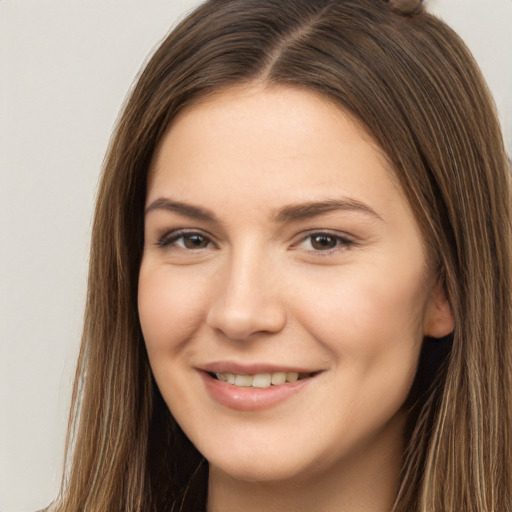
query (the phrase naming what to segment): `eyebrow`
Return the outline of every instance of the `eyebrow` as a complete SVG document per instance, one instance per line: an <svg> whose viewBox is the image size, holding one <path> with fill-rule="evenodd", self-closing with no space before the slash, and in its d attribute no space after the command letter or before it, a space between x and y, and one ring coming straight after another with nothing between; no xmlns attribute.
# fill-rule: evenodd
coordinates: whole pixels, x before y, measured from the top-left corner
<svg viewBox="0 0 512 512"><path fill-rule="evenodd" d="M367 204L351 198L337 198L293 204L278 210L273 216L275 221L279 223L291 222L320 216L335 211L348 211L362 213L378 219L383 220L379 214ZM150 204L145 210L145 215L156 210L164 210L197 220L220 223L214 213L205 208L174 200L167 198L159 198Z"/></svg>
<svg viewBox="0 0 512 512"><path fill-rule="evenodd" d="M278 222L282 223L311 218L335 211L346 211L357 212L372 216L380 220L384 219L373 209L368 205L355 199L347 198L337 198L335 199L329 199L318 201L313 201L287 206L277 212L275 217Z"/></svg>
<svg viewBox="0 0 512 512"><path fill-rule="evenodd" d="M202 207L195 206L190 204L165 198L159 198L150 204L145 210L146 215L151 212L157 210L164 210L175 213L193 219L204 221L210 221L218 222L216 216L209 210Z"/></svg>

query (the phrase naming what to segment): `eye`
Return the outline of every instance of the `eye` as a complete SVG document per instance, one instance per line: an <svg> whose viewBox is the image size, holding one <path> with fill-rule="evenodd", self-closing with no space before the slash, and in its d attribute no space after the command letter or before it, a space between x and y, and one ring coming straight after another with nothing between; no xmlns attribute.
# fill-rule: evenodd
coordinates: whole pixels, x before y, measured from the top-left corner
<svg viewBox="0 0 512 512"><path fill-rule="evenodd" d="M210 238L201 232L192 232L179 230L181 231L175 231L168 233L161 237L157 243L158 247L169 247L174 246L185 250L196 251L209 248L215 245Z"/></svg>
<svg viewBox="0 0 512 512"><path fill-rule="evenodd" d="M338 244L338 239L332 236L323 234L319 234L317 235L313 235L309 237L311 245L313 249L322 251L334 249Z"/></svg>
<svg viewBox="0 0 512 512"><path fill-rule="evenodd" d="M353 241L347 237L329 232L315 232L309 234L301 240L297 246L312 252L319 252L328 253L346 249L354 245Z"/></svg>

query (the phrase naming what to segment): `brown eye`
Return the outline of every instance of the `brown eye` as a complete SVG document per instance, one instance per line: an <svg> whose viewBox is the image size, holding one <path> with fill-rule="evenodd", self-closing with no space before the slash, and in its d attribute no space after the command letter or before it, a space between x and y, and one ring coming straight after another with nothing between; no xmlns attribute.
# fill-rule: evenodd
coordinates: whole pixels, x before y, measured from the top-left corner
<svg viewBox="0 0 512 512"><path fill-rule="evenodd" d="M339 238L323 234L318 235L312 235L310 238L312 249L322 251L333 249L337 246Z"/></svg>
<svg viewBox="0 0 512 512"><path fill-rule="evenodd" d="M192 234L190 235L186 235L182 236L183 244L184 248L193 250L196 249L202 249L208 247L210 240L206 237L202 235L198 234Z"/></svg>
<svg viewBox="0 0 512 512"><path fill-rule="evenodd" d="M338 251L347 250L354 246L355 244L353 240L341 234L333 233L326 231L318 231L316 232L311 232L300 241L301 242L294 247L297 249L299 248L304 249L310 253L314 254L314 253L326 255L337 253Z"/></svg>
<svg viewBox="0 0 512 512"><path fill-rule="evenodd" d="M208 248L215 247L215 245L211 238L199 232L190 232L179 230L179 231L167 233L158 240L157 245L162 248L178 248L190 251L197 251Z"/></svg>

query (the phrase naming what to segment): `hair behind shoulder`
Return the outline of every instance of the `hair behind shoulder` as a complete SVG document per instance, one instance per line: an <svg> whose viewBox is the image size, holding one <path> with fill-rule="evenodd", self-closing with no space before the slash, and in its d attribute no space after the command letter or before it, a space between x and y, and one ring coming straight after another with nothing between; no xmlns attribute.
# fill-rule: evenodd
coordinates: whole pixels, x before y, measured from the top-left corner
<svg viewBox="0 0 512 512"><path fill-rule="evenodd" d="M475 62L458 36L438 19L422 11L402 15L382 0L258 0L209 0L185 19L165 40L145 68L125 108L112 139L100 185L93 228L86 314L68 437L69 464L56 510L70 512L201 510L205 508L207 468L202 458L176 425L152 379L138 319L137 306L138 275L143 245L143 223L147 173L154 150L173 118L186 107L224 88L256 82L268 87L279 85L305 88L330 98L357 118L388 157L422 231L426 247L445 283L456 325L446 358L422 389L414 406L414 422L404 462L402 483L393 512L499 511L512 509L511 376L511 303L512 277L510 169L492 99Z"/></svg>

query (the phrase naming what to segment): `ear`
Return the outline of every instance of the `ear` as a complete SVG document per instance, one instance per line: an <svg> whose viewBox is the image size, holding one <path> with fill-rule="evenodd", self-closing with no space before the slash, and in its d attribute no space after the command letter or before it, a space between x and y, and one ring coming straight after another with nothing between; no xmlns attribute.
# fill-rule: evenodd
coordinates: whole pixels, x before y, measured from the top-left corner
<svg viewBox="0 0 512 512"><path fill-rule="evenodd" d="M424 320L424 335L434 338L441 338L453 332L454 328L454 322L451 307L447 297L442 279L438 279L431 292L427 305Z"/></svg>

